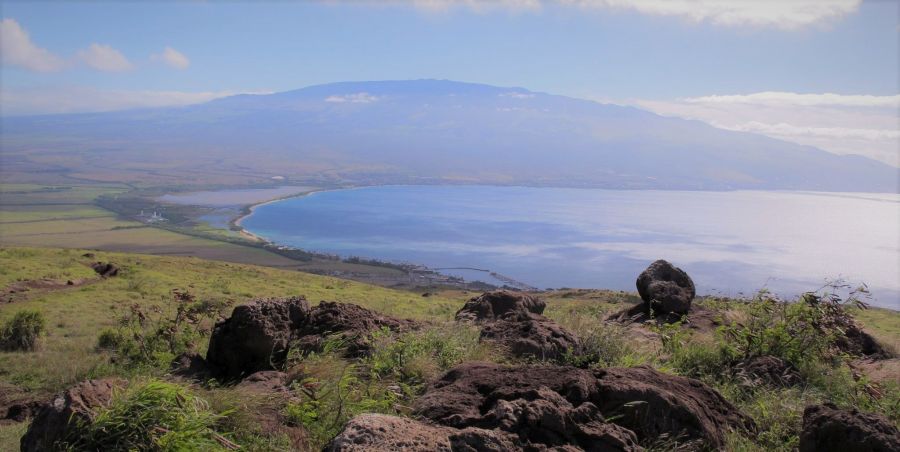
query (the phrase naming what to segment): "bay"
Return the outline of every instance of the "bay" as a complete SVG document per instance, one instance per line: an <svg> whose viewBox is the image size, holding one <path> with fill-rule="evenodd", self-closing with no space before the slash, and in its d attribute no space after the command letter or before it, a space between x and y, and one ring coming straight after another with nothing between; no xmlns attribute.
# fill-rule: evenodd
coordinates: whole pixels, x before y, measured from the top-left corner
<svg viewBox="0 0 900 452"><path fill-rule="evenodd" d="M321 192L262 205L241 223L245 228L276 243L335 254L423 264L446 273L497 283L490 274L473 269L488 270L538 288L576 287L633 290L636 276L654 259L665 258L689 272L702 294L749 295L764 287L787 298L821 287L826 280L840 278L853 284L868 283L876 305L900 310L900 194L745 191L724 192L574 189L480 186L384 186Z"/></svg>

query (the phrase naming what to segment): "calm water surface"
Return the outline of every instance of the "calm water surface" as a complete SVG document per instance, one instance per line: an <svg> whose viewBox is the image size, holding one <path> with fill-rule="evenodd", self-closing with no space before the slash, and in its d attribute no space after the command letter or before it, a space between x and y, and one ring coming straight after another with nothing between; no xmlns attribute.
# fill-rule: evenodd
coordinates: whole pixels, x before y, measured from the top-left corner
<svg viewBox="0 0 900 452"><path fill-rule="evenodd" d="M880 194L740 191L732 192L634 191L575 189L467 186L392 186L322 192L260 206L243 224L247 229L276 242L305 249L429 265L434 268L471 267L488 269L538 287L590 287L634 290L635 277L656 258L666 258L690 273L700 293L749 294L764 287L786 296L820 287L826 278L843 277L854 283L868 283L876 298L875 304L900 310L900 194Z"/></svg>

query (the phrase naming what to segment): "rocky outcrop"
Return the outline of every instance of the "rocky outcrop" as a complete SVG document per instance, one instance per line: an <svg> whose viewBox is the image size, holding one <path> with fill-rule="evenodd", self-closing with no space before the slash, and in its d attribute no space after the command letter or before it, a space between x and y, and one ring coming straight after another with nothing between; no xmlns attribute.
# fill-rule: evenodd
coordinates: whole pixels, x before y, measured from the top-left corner
<svg viewBox="0 0 900 452"><path fill-rule="evenodd" d="M569 352L575 354L580 350L580 342L576 336L553 321L537 314L529 313L525 314L508 314L498 320L484 325L480 336L481 340L494 342L513 356L523 358L554 361L562 359Z"/></svg>
<svg viewBox="0 0 900 452"><path fill-rule="evenodd" d="M684 442L699 441L716 448L724 447L726 432L730 430L756 430L753 421L742 413L719 393L698 380L662 373L649 367L613 368L595 370L598 386L597 405L606 416L618 416L615 422L632 430L642 439L652 440L664 436Z"/></svg>
<svg viewBox="0 0 900 452"><path fill-rule="evenodd" d="M501 430L517 436L520 441L548 446L569 445L588 450L608 450L596 448L599 443L610 450L635 449L638 439L651 442L663 435L684 442L702 442L716 448L724 445L725 433L731 429L753 429L752 421L741 413L718 393L697 380L663 374L649 368L605 369L593 371L561 366L530 366L508 367L485 363L467 363L450 370L430 387L414 406L414 413L439 424L460 429L470 427Z"/></svg>
<svg viewBox="0 0 900 452"><path fill-rule="evenodd" d="M113 263L109 262L96 262L91 264L91 268L99 275L103 277L114 277L118 275L119 269L117 265Z"/></svg>
<svg viewBox="0 0 900 452"><path fill-rule="evenodd" d="M89 380L78 384L58 395L48 403L44 404L40 409L20 442L20 447L23 452L41 452L55 449L54 444L70 436L75 428L81 423L91 422L99 409L108 405L115 389L125 387L126 381L117 379L104 379L100 380Z"/></svg>
<svg viewBox="0 0 900 452"><path fill-rule="evenodd" d="M457 312L455 317L457 321L465 321L480 322L496 320L508 314L542 314L546 306L545 302L535 297L526 294L504 290L499 290L484 293L467 301L463 307Z"/></svg>
<svg viewBox="0 0 900 452"><path fill-rule="evenodd" d="M647 307L655 313L662 314L687 314L690 309L692 301L696 294L694 284L690 277L681 269L664 260L657 260L639 275L636 284L639 294Z"/></svg>
<svg viewBox="0 0 900 452"><path fill-rule="evenodd" d="M369 351L368 336L373 332L383 328L387 328L393 331L404 331L413 329L417 327L417 323L411 320L404 320L382 315L376 312L354 304L323 301L311 310L309 317L302 325L297 332L297 343L299 348L304 351L319 351L326 337L336 338L344 343L348 356L359 356L364 355Z"/></svg>
<svg viewBox="0 0 900 452"><path fill-rule="evenodd" d="M845 451L866 452L891 452L900 450L900 432L888 419L879 415L860 412L856 410L843 410L830 403L810 406L804 410L803 425L799 443L799 452L841 452Z"/></svg>
<svg viewBox="0 0 900 452"><path fill-rule="evenodd" d="M303 296L284 299L261 299L248 304L235 307L230 318L216 324L210 339L206 361L215 368L220 377L231 379L238 378L262 370L272 370L273 366L284 363L291 342L296 336L296 332L304 326L310 314L309 304Z"/></svg>
<svg viewBox="0 0 900 452"><path fill-rule="evenodd" d="M875 359L889 359L894 357L893 353L884 348L874 337L865 331L855 321L849 325L843 328L845 334L836 338L835 345L843 352L857 356L863 356Z"/></svg>
<svg viewBox="0 0 900 452"><path fill-rule="evenodd" d="M303 297L276 299L262 299L235 308L230 318L218 323L212 333L206 360L211 369L218 377L230 380L239 379L259 371L274 370L284 365L289 348L295 347L302 352L320 351L327 337L333 337L340 341L350 356L359 356L369 352L368 337L372 332L384 328L399 331L416 328L417 322L385 316L353 304L330 302L323 301L312 309Z"/></svg>

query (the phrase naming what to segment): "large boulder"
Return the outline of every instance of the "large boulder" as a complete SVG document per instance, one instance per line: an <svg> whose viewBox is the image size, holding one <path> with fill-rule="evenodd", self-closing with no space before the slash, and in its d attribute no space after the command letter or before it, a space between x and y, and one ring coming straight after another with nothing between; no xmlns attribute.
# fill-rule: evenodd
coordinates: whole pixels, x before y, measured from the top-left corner
<svg viewBox="0 0 900 452"><path fill-rule="evenodd" d="M515 357L554 361L561 360L567 352L576 353L580 350L580 342L575 335L548 318L533 313L519 314L512 315L508 314L499 320L484 325L481 332L480 340L495 342Z"/></svg>
<svg viewBox="0 0 900 452"><path fill-rule="evenodd" d="M296 337L296 333L306 322L310 314L309 304L303 296L283 299L260 299L249 304L235 307L230 318L216 324L210 339L206 361L215 368L221 377L229 379L239 378L263 370L272 370L274 366L284 362L291 342Z"/></svg>
<svg viewBox="0 0 900 452"><path fill-rule="evenodd" d="M650 367L643 366L631 368L611 368L594 370L597 381L596 404L605 416L615 416L615 422L632 430L642 439L653 440L665 435L680 442L701 442L716 448L724 447L726 434L730 430L755 430L755 425L751 419L742 413L719 393L698 380L662 373Z"/></svg>
<svg viewBox="0 0 900 452"><path fill-rule="evenodd" d="M830 403L820 405L809 406L804 410L803 425L799 443L799 452L841 452L845 451L864 452L892 452L900 450L900 433L893 423L883 416L851 410L843 410Z"/></svg>
<svg viewBox="0 0 900 452"><path fill-rule="evenodd" d="M681 269L664 260L657 260L639 275L636 284L639 294L646 305L656 313L669 314L687 314L691 306L692 301L696 294L694 283L688 275Z"/></svg>
<svg viewBox="0 0 900 452"><path fill-rule="evenodd" d="M69 437L79 425L91 422L96 415L98 410L109 405L115 389L122 388L127 384L124 380L117 379L86 380L61 393L40 408L25 434L20 441L20 449L24 452L40 452L59 449L54 444Z"/></svg>
<svg viewBox="0 0 900 452"><path fill-rule="evenodd" d="M308 352L320 350L326 337L334 338L342 342L349 356L361 356L367 354L370 348L368 341L370 334L383 328L398 332L414 329L418 326L415 321L386 316L354 304L323 301L311 310L309 317L297 333L297 343L300 350Z"/></svg>
<svg viewBox="0 0 900 452"><path fill-rule="evenodd" d="M455 320L476 322L493 321L511 313L527 315L529 313L542 314L546 306L545 302L535 297L522 293L505 290L498 290L484 293L467 301L463 307L456 313Z"/></svg>
<svg viewBox="0 0 900 452"><path fill-rule="evenodd" d="M718 393L699 381L660 373L650 368L613 368L594 371L560 366L527 366L509 367L486 363L467 363L450 370L432 385L414 405L414 413L439 424L459 428L474 427L503 430L516 435L524 441L551 446L570 445L589 450L602 444L606 447L626 450L636 448L637 440L653 442L664 435L684 443L702 443L718 449L724 445L726 431L734 429L753 429L753 423Z"/></svg>

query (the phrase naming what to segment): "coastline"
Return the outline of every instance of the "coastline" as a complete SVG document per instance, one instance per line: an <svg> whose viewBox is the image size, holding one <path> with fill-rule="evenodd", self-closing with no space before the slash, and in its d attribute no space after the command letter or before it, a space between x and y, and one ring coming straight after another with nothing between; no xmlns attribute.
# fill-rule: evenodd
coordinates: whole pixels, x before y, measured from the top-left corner
<svg viewBox="0 0 900 452"><path fill-rule="evenodd" d="M230 229L237 232L242 236L251 240L269 244L273 244L273 242L262 236L252 233L242 226L242 222L251 216L257 208L265 205L289 199L307 196L318 192L332 190L334 189L314 189L307 191L288 195L251 204L241 206L239 214L229 220L228 224Z"/></svg>

